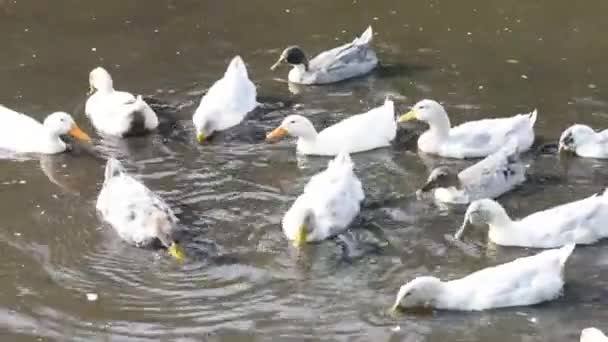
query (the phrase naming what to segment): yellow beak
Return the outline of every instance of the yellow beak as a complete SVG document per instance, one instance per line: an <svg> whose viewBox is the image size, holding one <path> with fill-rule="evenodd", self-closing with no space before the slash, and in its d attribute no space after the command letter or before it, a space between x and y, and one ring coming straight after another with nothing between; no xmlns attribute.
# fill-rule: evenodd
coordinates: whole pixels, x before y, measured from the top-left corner
<svg viewBox="0 0 608 342"><path fill-rule="evenodd" d="M74 124L70 130L69 133L73 137L86 142L90 143L93 140L85 133L75 124Z"/></svg>
<svg viewBox="0 0 608 342"><path fill-rule="evenodd" d="M294 246L297 247L303 246L307 241L308 232L305 224L303 224L299 226L299 227L294 240Z"/></svg>
<svg viewBox="0 0 608 342"><path fill-rule="evenodd" d="M174 242L173 242L169 248L168 249L168 253L175 259L180 262L183 262L185 259L185 253L182 247L178 244Z"/></svg>
<svg viewBox="0 0 608 342"><path fill-rule="evenodd" d="M266 140L269 141L274 141L278 140L282 138L288 134L288 130L282 127L278 127L275 129L267 135Z"/></svg>
<svg viewBox="0 0 608 342"><path fill-rule="evenodd" d="M399 117L398 122L400 123L410 121L419 119L418 118L418 113L414 110L412 110L408 112Z"/></svg>
<svg viewBox="0 0 608 342"><path fill-rule="evenodd" d="M207 139L207 135L203 133L199 133L196 138L199 144L203 144L206 140Z"/></svg>

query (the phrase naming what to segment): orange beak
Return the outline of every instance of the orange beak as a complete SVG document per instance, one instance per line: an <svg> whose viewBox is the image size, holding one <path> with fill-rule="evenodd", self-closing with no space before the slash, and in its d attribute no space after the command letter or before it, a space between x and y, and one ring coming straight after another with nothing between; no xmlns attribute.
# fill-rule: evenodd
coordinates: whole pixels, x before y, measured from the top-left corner
<svg viewBox="0 0 608 342"><path fill-rule="evenodd" d="M267 135L266 140L269 141L275 141L280 139L287 135L288 133L287 129L284 128L279 126Z"/></svg>
<svg viewBox="0 0 608 342"><path fill-rule="evenodd" d="M74 124L68 133L72 136L82 141L88 142L89 143L92 141L90 137L85 133L75 124Z"/></svg>

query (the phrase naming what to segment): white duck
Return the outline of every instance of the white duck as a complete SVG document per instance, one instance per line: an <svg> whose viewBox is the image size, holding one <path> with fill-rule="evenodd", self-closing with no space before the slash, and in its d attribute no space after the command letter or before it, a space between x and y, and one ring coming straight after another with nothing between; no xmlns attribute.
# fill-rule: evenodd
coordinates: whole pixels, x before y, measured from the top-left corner
<svg viewBox="0 0 608 342"><path fill-rule="evenodd" d="M433 170L430 174L425 185L418 191L425 192L433 190L434 197L438 202L465 204L481 198L495 198L511 190L526 180L526 167L519 159L517 139L509 139L502 148L473 165L457 174L446 167L440 167Z"/></svg>
<svg viewBox="0 0 608 342"><path fill-rule="evenodd" d="M446 310L477 311L496 308L531 305L555 299L560 295L564 282L563 276L565 263L575 248L575 244L570 244L558 249L547 250L532 256L520 258L510 262L478 271L457 280L446 281L430 276L419 277L405 284L399 289L393 310L421 307L426 307Z"/></svg>
<svg viewBox="0 0 608 342"><path fill-rule="evenodd" d="M49 115L42 124L31 117L12 110L0 104L0 149L6 150L19 153L30 153L53 154L64 152L68 147L59 136L68 134L82 141L91 142L90 137L81 130L70 115L64 112L56 112Z"/></svg>
<svg viewBox="0 0 608 342"><path fill-rule="evenodd" d="M242 122L246 115L258 106L256 99L256 89L254 84L250 81L246 67L240 56L236 56L231 61L223 77L214 83L208 91L202 98L199 106L196 110L193 116L193 121L196 129L197 141L202 143L215 132L225 130L237 125Z"/></svg>
<svg viewBox="0 0 608 342"><path fill-rule="evenodd" d="M591 127L579 124L575 124L564 131L560 137L559 144L560 151L570 151L581 157L595 158L602 159L608 158L608 129L598 132L594 131Z"/></svg>
<svg viewBox="0 0 608 342"><path fill-rule="evenodd" d="M85 112L91 121L95 129L105 134L122 137L145 134L157 128L159 122L156 114L143 99L140 95L136 97L131 93L114 90L113 81L109 73L103 67L97 67L91 71L89 75L90 91L91 96L87 99L85 107Z"/></svg>
<svg viewBox="0 0 608 342"><path fill-rule="evenodd" d="M305 187L303 194L299 196L286 213L282 221L283 230L287 238L294 241L297 246L311 241L320 241L336 235L345 230L358 214L360 210L360 204L365 197L361 183L353 171L353 163L348 153L341 153L328 163L327 169L313 176Z"/></svg>
<svg viewBox="0 0 608 342"><path fill-rule="evenodd" d="M372 27L370 25L359 38L355 38L352 42L321 53L309 61L302 49L297 46L290 46L283 51L278 60L271 68L272 71L282 63L287 63L293 66L292 70L288 73L288 80L293 83L310 85L315 84L324 84L333 83L355 77L364 75L372 71L378 64L378 59L374 50L370 47L373 37Z"/></svg>
<svg viewBox="0 0 608 342"><path fill-rule="evenodd" d="M277 140L289 134L298 137L297 146L297 152L308 155L334 156L341 152L354 153L370 150L390 145L396 134L397 126L394 116L394 108L393 101L387 99L384 104L365 113L351 116L325 129L318 133L311 122L305 117L298 115L291 115L285 118L280 126L267 135L267 140Z"/></svg>
<svg viewBox="0 0 608 342"><path fill-rule="evenodd" d="M590 328L586 328L581 331L580 342L608 342L608 338L603 332L598 329L593 327L588 327Z"/></svg>
<svg viewBox="0 0 608 342"><path fill-rule="evenodd" d="M519 151L523 153L531 147L535 139L534 126L537 116L536 110L528 114L519 114L512 117L486 119L467 122L452 128L449 118L443 106L432 100L425 99L418 102L410 111L399 118L398 122L404 122L416 119L425 122L429 125L429 129L418 138L418 147L420 151L445 157L463 159L485 157L501 148L505 143L509 136L515 136L518 140Z"/></svg>
<svg viewBox="0 0 608 342"><path fill-rule="evenodd" d="M496 244L506 246L514 246L540 248L552 248L562 246L569 243L584 244L592 244L608 236L608 189L602 194L598 194L573 202L564 204L542 211L534 213L519 220L513 221L499 203L489 199L483 199L471 203L466 211L463 224L455 236L457 240L461 238L468 222L477 225L489 225L489 239Z"/></svg>
<svg viewBox="0 0 608 342"><path fill-rule="evenodd" d="M109 159L105 169L105 181L98 197L96 207L104 221L108 222L125 242L140 247L148 247L159 241L173 257L180 261L184 259L184 253L181 247L173 238L172 234L177 223L177 219L168 205L157 195L151 191L143 184L126 173L120 162L115 159Z"/></svg>

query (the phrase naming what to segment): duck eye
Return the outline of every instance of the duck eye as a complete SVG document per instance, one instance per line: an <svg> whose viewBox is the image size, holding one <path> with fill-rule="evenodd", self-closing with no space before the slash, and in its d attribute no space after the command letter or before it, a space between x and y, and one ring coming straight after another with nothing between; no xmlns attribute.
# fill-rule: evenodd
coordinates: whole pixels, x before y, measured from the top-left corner
<svg viewBox="0 0 608 342"><path fill-rule="evenodd" d="M294 120L290 121L290 124L295 124L296 122L297 121Z"/></svg>

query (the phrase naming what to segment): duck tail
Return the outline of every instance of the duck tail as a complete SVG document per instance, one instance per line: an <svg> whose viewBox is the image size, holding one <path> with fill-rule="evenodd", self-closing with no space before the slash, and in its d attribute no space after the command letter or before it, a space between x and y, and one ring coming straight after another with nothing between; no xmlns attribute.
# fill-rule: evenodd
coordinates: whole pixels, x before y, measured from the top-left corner
<svg viewBox="0 0 608 342"><path fill-rule="evenodd" d="M107 162L105 169L105 180L106 182L110 179L125 173L125 170L121 163L116 159L114 158L110 158Z"/></svg>
<svg viewBox="0 0 608 342"><path fill-rule="evenodd" d="M576 244L574 243L569 243L555 251L557 251L559 255L559 260L562 267L563 267L574 250Z"/></svg>
<svg viewBox="0 0 608 342"><path fill-rule="evenodd" d="M601 331L599 329L592 327L588 327L590 328L586 328L581 331L580 342L590 342L603 341L607 338L605 334Z"/></svg>
<svg viewBox="0 0 608 342"><path fill-rule="evenodd" d="M531 127L534 127L535 123L536 122L538 113L537 114L537 109L534 109L533 111L528 114L529 119Z"/></svg>
<svg viewBox="0 0 608 342"><path fill-rule="evenodd" d="M328 169L342 169L347 168L351 170L353 169L354 165L354 164L348 152L339 152L334 159L330 161L328 165Z"/></svg>
<svg viewBox="0 0 608 342"><path fill-rule="evenodd" d="M225 76L232 75L237 75L243 77L248 78L248 74L247 69L244 62L241 57L237 54L231 61L225 73Z"/></svg>
<svg viewBox="0 0 608 342"><path fill-rule="evenodd" d="M371 43L373 39L373 32L371 24L361 35L360 37L356 38L354 42L353 43L360 46L367 45Z"/></svg>

